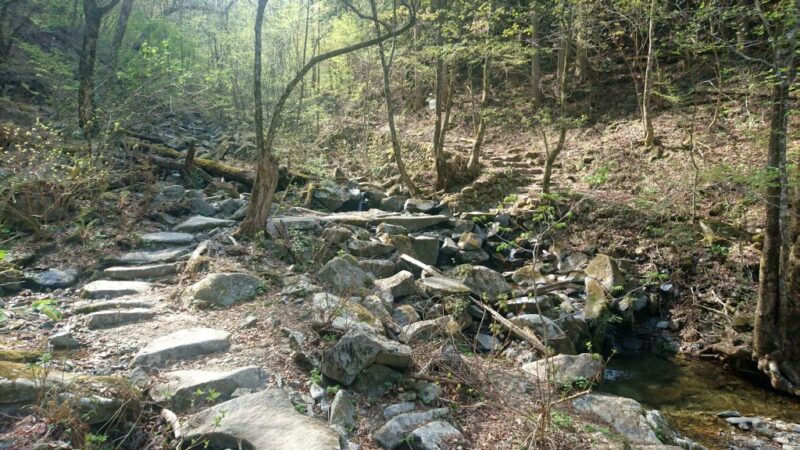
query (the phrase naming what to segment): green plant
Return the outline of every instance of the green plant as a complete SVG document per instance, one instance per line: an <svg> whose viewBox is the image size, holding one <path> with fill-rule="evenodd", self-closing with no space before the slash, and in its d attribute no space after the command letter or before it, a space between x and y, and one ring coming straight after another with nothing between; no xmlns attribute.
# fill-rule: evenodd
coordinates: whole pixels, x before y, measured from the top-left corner
<svg viewBox="0 0 800 450"><path fill-rule="evenodd" d="M552 410L550 417L550 421L553 426L558 429L571 429L573 425L573 421L572 417L568 414L564 412L557 410Z"/></svg>
<svg viewBox="0 0 800 450"><path fill-rule="evenodd" d="M307 411L307 405L303 403L294 403L294 408L298 413L306 415Z"/></svg>
<svg viewBox="0 0 800 450"><path fill-rule="evenodd" d="M311 370L310 375L309 381L313 384L318 384L318 385L322 383L322 375L319 369L315 368Z"/></svg>
<svg viewBox="0 0 800 450"><path fill-rule="evenodd" d="M332 397L336 395L340 389L340 385L329 385L331 386L327 386L326 391L327 395Z"/></svg>
<svg viewBox="0 0 800 450"><path fill-rule="evenodd" d="M722 261L726 260L730 250L727 246L715 244L710 247L710 252L712 257L717 260Z"/></svg>
<svg viewBox="0 0 800 450"><path fill-rule="evenodd" d="M88 450L102 450L114 448L108 444L107 445L108 436L101 434L86 433L85 438L85 448Z"/></svg>
<svg viewBox="0 0 800 450"><path fill-rule="evenodd" d="M60 321L63 317L63 313L55 306L59 303L55 299L49 298L33 301L30 308L46 316L51 320L55 322Z"/></svg>

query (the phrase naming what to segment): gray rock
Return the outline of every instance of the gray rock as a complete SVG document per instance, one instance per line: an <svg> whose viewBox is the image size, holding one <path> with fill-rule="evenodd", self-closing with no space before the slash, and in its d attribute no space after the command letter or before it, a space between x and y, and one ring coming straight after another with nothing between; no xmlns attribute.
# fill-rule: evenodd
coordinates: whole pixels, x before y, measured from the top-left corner
<svg viewBox="0 0 800 450"><path fill-rule="evenodd" d="M410 198L404 203L404 207L405 211L412 213L423 213L427 214L432 212L436 208L436 203L431 200L415 198Z"/></svg>
<svg viewBox="0 0 800 450"><path fill-rule="evenodd" d="M545 281L545 279L539 271L533 265L527 265L514 271L511 277L514 282L523 286L533 286L537 283L541 283Z"/></svg>
<svg viewBox="0 0 800 450"><path fill-rule="evenodd" d="M535 381L540 382L550 381L558 385L570 385L577 381L584 380L589 382L593 382L602 374L603 364L602 358L598 355L585 353L578 355L557 355L550 358L529 363L522 365L522 370L530 374Z"/></svg>
<svg viewBox="0 0 800 450"><path fill-rule="evenodd" d="M81 343L74 337L72 332L68 329L59 332L49 337L48 341L51 346L56 350L70 350L78 348L81 346Z"/></svg>
<svg viewBox="0 0 800 450"><path fill-rule="evenodd" d="M82 288L80 294L82 298L96 299L105 298L114 298L124 296L144 293L150 291L152 287L150 283L138 281L97 280L86 285Z"/></svg>
<svg viewBox="0 0 800 450"><path fill-rule="evenodd" d="M420 320L420 317L416 310L410 305L399 305L393 312L392 317L396 324L401 327L404 327Z"/></svg>
<svg viewBox="0 0 800 450"><path fill-rule="evenodd" d="M378 219L385 223L402 226L410 232L413 232L428 228L448 221L448 217L441 215L399 215L397 216L389 216Z"/></svg>
<svg viewBox="0 0 800 450"><path fill-rule="evenodd" d="M146 300L126 299L114 299L116 300L98 301L87 301L75 303L72 308L73 313L78 314L87 314L99 311L128 309L141 308L152 308L156 306L155 302Z"/></svg>
<svg viewBox="0 0 800 450"><path fill-rule="evenodd" d="M403 210L405 202L408 198L403 196L395 195L397 196L392 196L386 197L382 199L380 205L380 209L386 211L395 212L399 212Z"/></svg>
<svg viewBox="0 0 800 450"><path fill-rule="evenodd" d="M357 263L360 268L365 271L379 278L386 278L394 275L397 271L397 263L388 259L368 259L366 260L359 260Z"/></svg>
<svg viewBox="0 0 800 450"><path fill-rule="evenodd" d="M324 230L321 236L324 242L332 245L339 244L346 242L352 238L353 232L346 228L341 226L333 226Z"/></svg>
<svg viewBox="0 0 800 450"><path fill-rule="evenodd" d="M235 218L240 208L246 208L247 204L245 200L237 198L231 198L219 202L214 205L218 211L217 216L221 218L226 218L232 220L238 220Z"/></svg>
<svg viewBox="0 0 800 450"><path fill-rule="evenodd" d="M481 333L476 335L476 346L479 351L488 352L497 351L502 347L502 343L499 339L494 336L489 334L485 334Z"/></svg>
<svg viewBox="0 0 800 450"><path fill-rule="evenodd" d="M408 235L408 230L404 227L399 225L395 225L386 223L380 223L376 229L376 234L381 235L381 234L394 235Z"/></svg>
<svg viewBox="0 0 800 450"><path fill-rule="evenodd" d="M219 219L211 217L201 216L197 215L190 218L174 227L174 231L191 233L204 231L221 227L229 227L235 225L236 222L232 220Z"/></svg>
<svg viewBox="0 0 800 450"><path fill-rule="evenodd" d="M353 391L375 398L386 395L393 387L397 383L404 379L404 375L400 372L384 365L377 364L373 364L363 371L356 379L351 388Z"/></svg>
<svg viewBox="0 0 800 450"><path fill-rule="evenodd" d="M344 298L325 293L318 293L313 296L312 311L312 326L318 329L327 328L344 333L351 331L362 331L379 334L383 334L383 328L381 320L374 316L370 310L359 304Z"/></svg>
<svg viewBox="0 0 800 450"><path fill-rule="evenodd" d="M188 254L192 251L192 247L182 247L178 248L171 248L154 251L140 251L130 252L112 260L119 264L130 265L136 265L160 263L165 263L174 261L179 258Z"/></svg>
<svg viewBox="0 0 800 450"><path fill-rule="evenodd" d="M373 364L379 364L401 369L407 368L411 362L411 349L407 346L395 342L382 337L362 332L357 332L346 335L340 339L338 343L324 353L320 369L322 373L328 377L341 383L346 386L350 385L363 370Z"/></svg>
<svg viewBox="0 0 800 450"><path fill-rule="evenodd" d="M336 394L331 404L328 417L328 425L341 427L347 431L356 427L356 415L355 400L347 391L340 389Z"/></svg>
<svg viewBox="0 0 800 450"><path fill-rule="evenodd" d="M490 260L491 258L485 250L481 249L475 250L460 250L455 258L458 263L467 264L479 264L484 263Z"/></svg>
<svg viewBox="0 0 800 450"><path fill-rule="evenodd" d="M439 408L421 412L408 413L399 415L393 418L377 430L374 435L375 440L386 450L392 450L396 448L405 440L409 433L423 425L439 418L446 416L450 411L445 408Z"/></svg>
<svg viewBox="0 0 800 450"><path fill-rule="evenodd" d="M185 190L183 186L179 185L170 185L172 186L167 186L162 189L161 194L165 197L172 200L178 200L182 198L185 194Z"/></svg>
<svg viewBox="0 0 800 450"><path fill-rule="evenodd" d="M448 448L462 437L461 432L452 425L445 421L437 420L416 429L411 433L411 447L415 450L439 450Z"/></svg>
<svg viewBox="0 0 800 450"><path fill-rule="evenodd" d="M192 328L180 330L155 339L138 352L132 363L133 366L162 366L169 361L189 359L203 355L227 350L230 345L230 333L220 330L208 328Z"/></svg>
<svg viewBox="0 0 800 450"><path fill-rule="evenodd" d="M279 224L286 227L287 230L292 231L315 231L321 226L320 219L316 217L308 216L285 216L281 217L274 217L267 222L267 229L275 228Z"/></svg>
<svg viewBox="0 0 800 450"><path fill-rule="evenodd" d="M167 263L165 264L152 264L137 266L126 266L112 267L108 268L103 271L104 275L109 278L115 280L140 280L167 277L177 273L177 266L173 263Z"/></svg>
<svg viewBox="0 0 800 450"><path fill-rule="evenodd" d="M461 235L458 241L458 245L460 249L468 251L481 249L483 243L483 239L478 235L474 233L465 233Z"/></svg>
<svg viewBox="0 0 800 450"><path fill-rule="evenodd" d="M214 273L208 275L188 288L183 295L183 303L188 306L192 305L199 306L229 306L235 303L250 300L259 294L264 289L264 283L259 277L245 273Z"/></svg>
<svg viewBox="0 0 800 450"><path fill-rule="evenodd" d="M319 279L333 288L338 292L355 292L365 288L371 287L373 283L373 277L361 269L353 257L340 256L334 258L323 266L317 273Z"/></svg>
<svg viewBox="0 0 800 450"><path fill-rule="evenodd" d="M399 337L400 342L410 343L444 337L452 336L456 336L469 324L459 322L453 315L447 315L435 319L431 319L415 322L404 327L402 332Z"/></svg>
<svg viewBox="0 0 800 450"><path fill-rule="evenodd" d="M353 240L348 243L348 249L349 253L357 257L372 258L386 256L395 251L394 246L375 241Z"/></svg>
<svg viewBox="0 0 800 450"><path fill-rule="evenodd" d="M444 277L438 276L424 278L418 281L418 287L424 292L431 296L464 295L470 293L470 288L461 282L459 281Z"/></svg>
<svg viewBox="0 0 800 450"><path fill-rule="evenodd" d="M439 253L439 240L436 238L428 236L420 236L415 238L412 243L412 246L417 258L424 263L431 265L436 265Z"/></svg>
<svg viewBox="0 0 800 450"><path fill-rule="evenodd" d="M146 246L178 245L182 245L186 246L195 242L195 238L194 235L188 233L172 232L155 232L141 235L139 239L142 244Z"/></svg>
<svg viewBox="0 0 800 450"><path fill-rule="evenodd" d="M416 292L416 285L414 275L410 272L404 270L388 278L380 279L374 282L375 286L390 293L395 299L415 294Z"/></svg>
<svg viewBox="0 0 800 450"><path fill-rule="evenodd" d="M443 241L442 245L440 249L440 252L444 257L451 258L457 255L459 251L459 248L455 241L452 238L446 237Z"/></svg>
<svg viewBox="0 0 800 450"><path fill-rule="evenodd" d="M85 325L90 329L94 329L109 328L151 319L155 316L155 312L149 309L140 308L132 309L109 310L94 312L87 315Z"/></svg>
<svg viewBox="0 0 800 450"><path fill-rule="evenodd" d="M649 425L645 417L645 411L639 403L632 399L603 394L590 393L572 401L573 406L580 412L590 413L609 423L613 429L620 433L633 444L657 445L662 444L654 431Z"/></svg>
<svg viewBox="0 0 800 450"><path fill-rule="evenodd" d="M12 379L0 377L0 405L5 404L28 404L35 401L41 391L41 385L29 379L20 377Z"/></svg>
<svg viewBox="0 0 800 450"><path fill-rule="evenodd" d="M63 270L57 269L50 269L45 271L39 272L26 273L25 276L26 281L35 287L41 289L55 289L69 287L76 283L78 273L75 269L67 269Z"/></svg>
<svg viewBox="0 0 800 450"><path fill-rule="evenodd" d="M586 279L585 277L586 299L585 314L588 319L594 319L603 315L609 308L610 297L609 293L617 286L622 286L624 283L624 279L616 261L608 255L602 254L598 254L587 266L585 270Z"/></svg>
<svg viewBox="0 0 800 450"><path fill-rule="evenodd" d="M347 190L333 184L327 184L329 185L320 186L316 188L313 194L313 203L314 205L330 211L337 211L347 202L353 199L353 195Z"/></svg>
<svg viewBox="0 0 800 450"><path fill-rule="evenodd" d="M415 402L404 402L387 406L383 411L383 415L386 420L389 420L401 414L412 412L416 407Z"/></svg>
<svg viewBox="0 0 800 450"><path fill-rule="evenodd" d="M575 354L575 350L574 345L564 331L560 328L550 318L536 314L525 314L512 318L511 322L518 326L530 328L539 339L558 353L563 354Z"/></svg>
<svg viewBox="0 0 800 450"><path fill-rule="evenodd" d="M438 385L438 384L425 381L417 381L415 384L415 388L417 392L420 401L425 404L430 404L440 396L442 392L441 386Z"/></svg>
<svg viewBox="0 0 800 450"><path fill-rule="evenodd" d="M493 303L497 301L498 297L509 294L512 289L501 274L493 270L483 266L460 266L458 270L462 275L462 282L470 289L472 293Z"/></svg>
<svg viewBox="0 0 800 450"><path fill-rule="evenodd" d="M267 375L260 367L251 366L224 372L203 370L182 370L166 373L163 380L154 385L150 392L154 401L162 404L177 412L183 411L192 407L213 404L228 400L237 389L245 389L256 390L262 388L266 383ZM211 398L208 394L213 391L219 395L215 398Z"/></svg>
<svg viewBox="0 0 800 450"><path fill-rule="evenodd" d="M191 198L189 202L190 207L193 213L204 216L216 216L219 212L218 208L215 207L209 203L203 198Z"/></svg>
<svg viewBox="0 0 800 450"><path fill-rule="evenodd" d="M301 275L287 277L283 279L283 288L281 291L281 295L298 298L304 297L321 291L323 289L314 283L312 279L307 274L299 274Z"/></svg>
<svg viewBox="0 0 800 450"><path fill-rule="evenodd" d="M195 414L188 418L183 428L185 442L207 442L211 448L238 448L284 450L340 450L338 434L334 430L323 423L300 414L295 410L287 394L277 388L242 396L217 405Z"/></svg>

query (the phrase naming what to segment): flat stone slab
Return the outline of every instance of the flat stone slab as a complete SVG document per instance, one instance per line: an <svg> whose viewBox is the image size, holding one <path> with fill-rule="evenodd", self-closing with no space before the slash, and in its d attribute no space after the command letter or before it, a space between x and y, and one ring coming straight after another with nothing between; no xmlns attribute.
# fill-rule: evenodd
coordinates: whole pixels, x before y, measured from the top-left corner
<svg viewBox="0 0 800 450"><path fill-rule="evenodd" d="M171 262L189 253L193 250L193 247L190 246L186 247L171 248L153 251L138 251L127 253L115 259L117 263L127 265L139 265Z"/></svg>
<svg viewBox="0 0 800 450"><path fill-rule="evenodd" d="M270 389L264 391L235 398L202 411L189 417L182 428L185 442L208 442L211 448L243 448L265 450L340 450L338 434L324 423L296 412L287 394L279 389Z"/></svg>
<svg viewBox="0 0 800 450"><path fill-rule="evenodd" d="M375 440L385 449L393 449L399 446L407 437L411 432L420 427L439 418L446 416L450 411L446 408L439 408L426 411L401 414L394 417L386 423L374 433Z"/></svg>
<svg viewBox="0 0 800 450"><path fill-rule="evenodd" d="M311 216L282 216L278 217L274 217L268 221L268 228L271 224L274 226L279 223L285 226L289 230L314 230L320 228L321 223L319 218Z"/></svg>
<svg viewBox="0 0 800 450"><path fill-rule="evenodd" d="M192 328L181 330L155 339L138 352L132 363L133 366L161 366L169 361L189 359L203 355L227 350L230 345L230 333L222 330L207 328Z"/></svg>
<svg viewBox="0 0 800 450"><path fill-rule="evenodd" d="M152 264L137 266L125 266L111 267L104 270L104 275L110 279L119 280L138 280L159 278L173 275L177 273L177 266L173 263L165 263L163 264Z"/></svg>
<svg viewBox="0 0 800 450"><path fill-rule="evenodd" d="M86 314L99 311L120 309L151 308L156 306L156 302L138 300L120 299L115 300L99 301L88 301L78 302L73 305L72 311L77 314Z"/></svg>
<svg viewBox="0 0 800 450"><path fill-rule="evenodd" d="M432 295L462 295L470 293L470 288L461 282L450 278L438 276L434 276L421 279L417 282L419 287L422 290Z"/></svg>
<svg viewBox="0 0 800 450"><path fill-rule="evenodd" d="M226 227L233 226L236 222L232 220L219 219L211 217L201 216L197 215L190 218L174 227L174 231L179 232L184 232L188 233L204 231L220 227Z"/></svg>
<svg viewBox="0 0 800 450"><path fill-rule="evenodd" d="M183 370L166 373L164 381L155 385L151 391L153 400L166 406L175 411L181 411L191 408L193 404L207 403L209 400L206 394L212 390L219 394L213 401L215 403L229 400L236 389L241 388L256 390L264 386L267 379L266 373L260 368L256 366L251 366L227 371ZM196 392L204 393L198 396Z"/></svg>
<svg viewBox="0 0 800 450"><path fill-rule="evenodd" d="M449 221L449 217L442 215L432 215L420 214L416 215L408 214L398 214L376 213L371 211L348 213L342 213L329 215L320 219L324 221L348 224L361 227L376 226L382 223L401 226L405 228L410 232L418 231L427 228Z"/></svg>
<svg viewBox="0 0 800 450"><path fill-rule="evenodd" d="M82 288L80 293L81 297L92 299L108 298L110 299L123 296L143 293L149 291L152 287L150 283L138 281L97 280L86 285Z"/></svg>
<svg viewBox="0 0 800 450"><path fill-rule="evenodd" d="M26 281L37 288L44 289L52 289L63 288L71 286L76 283L78 273L75 269L67 269L63 270L59 269L50 269L45 271L26 273L25 276Z"/></svg>
<svg viewBox="0 0 800 450"><path fill-rule="evenodd" d="M107 310L90 313L86 316L86 324L87 328L92 329L109 328L150 319L154 317L155 313L153 310L144 308L138 308L134 309Z"/></svg>
<svg viewBox="0 0 800 450"><path fill-rule="evenodd" d="M187 245L195 242L195 238L194 235L188 233L174 232L155 232L141 235L140 237L140 241L144 246L165 245Z"/></svg>

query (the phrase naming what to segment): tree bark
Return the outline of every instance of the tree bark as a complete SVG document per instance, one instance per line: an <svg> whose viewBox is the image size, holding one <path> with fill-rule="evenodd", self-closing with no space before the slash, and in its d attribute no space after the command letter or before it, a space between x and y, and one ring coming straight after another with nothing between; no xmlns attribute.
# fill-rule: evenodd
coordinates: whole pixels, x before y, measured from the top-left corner
<svg viewBox="0 0 800 450"><path fill-rule="evenodd" d="M390 82L390 77L391 63L387 61L384 49L383 42L377 44L382 69L384 93L387 111L387 117L393 152L393 159L398 168L401 182L406 186L411 196L417 196L418 190L408 174L402 155L402 149L397 135L394 117L394 111L392 94ZM376 36L381 36L380 25L375 0L370 0L370 5L374 21Z"/></svg>
<svg viewBox="0 0 800 450"><path fill-rule="evenodd" d="M651 0L649 9L648 42L648 49L642 100L642 119L644 130L644 146L648 148L654 147L655 139L655 134L651 116L651 101L654 79L655 52L654 48L655 32L654 28L656 5L656 0Z"/></svg>
<svg viewBox="0 0 800 450"><path fill-rule="evenodd" d="M435 10L437 14L437 32L436 41L438 52L435 63L436 79L435 122L433 141L433 150L436 174L435 188L438 190L446 190L448 185L448 171L446 159L444 152L444 144L446 132L446 127L445 112L448 93L447 92L447 71L443 55L441 53L444 49L444 37L443 30L447 5L447 0L437 0Z"/></svg>
<svg viewBox="0 0 800 450"><path fill-rule="evenodd" d="M487 48L484 58L482 73L482 93L477 131L470 158L467 165L467 169L470 173L477 174L480 166L480 160L481 150L485 134L487 109L489 102L489 93L490 87L489 78L490 56ZM489 2L486 35L487 46L491 38L491 24L493 12L493 1L491 0Z"/></svg>
<svg viewBox="0 0 800 450"><path fill-rule="evenodd" d="M273 109L268 131L263 146L259 147L259 159L257 167L255 183L248 208L247 215L240 227L241 234L252 236L259 231L264 229L271 209L272 200L277 184L278 165L272 152L273 144L280 122L280 118L286 102L292 91L307 73L318 64L326 60L372 46L402 34L409 30L416 20L416 11L413 6L408 6L410 14L408 21L404 26L381 36L321 54L309 60L306 64L286 86ZM257 51L255 66L260 85L260 53ZM257 50L260 48L260 39L257 32ZM260 88L257 93L260 100ZM257 106L256 113L261 114Z"/></svg>
<svg viewBox="0 0 800 450"><path fill-rule="evenodd" d="M533 103L538 106L541 102L541 96L542 92L541 85L541 54L542 50L541 45L541 19L538 11L535 7L535 2L531 2L531 45L533 49L533 54L531 60L531 95Z"/></svg>
<svg viewBox="0 0 800 450"><path fill-rule="evenodd" d="M120 10L119 16L116 27L116 30L112 44L112 56L110 65L112 72L116 71L118 60L119 51L123 42L127 27L129 17L133 6L134 0L123 0Z"/></svg>
<svg viewBox="0 0 800 450"><path fill-rule="evenodd" d="M558 65L557 70L558 90L558 117L559 137L555 147L551 152L546 144L545 149L547 153L545 163L543 174L542 189L542 194L549 194L553 167L559 155L564 147L567 130L566 119L566 103L569 69L569 51L572 39L572 11L566 11L567 5L564 0L561 7L563 15L560 22L559 39Z"/></svg>

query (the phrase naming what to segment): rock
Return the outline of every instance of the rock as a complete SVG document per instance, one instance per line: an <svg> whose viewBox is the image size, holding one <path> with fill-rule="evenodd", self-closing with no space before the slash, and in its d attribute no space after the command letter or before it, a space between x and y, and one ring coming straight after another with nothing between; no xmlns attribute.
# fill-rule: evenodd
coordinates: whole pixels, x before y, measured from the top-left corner
<svg viewBox="0 0 800 450"><path fill-rule="evenodd" d="M579 270L585 266L589 260L587 254L580 252L573 252L565 258L559 262L559 270L564 273Z"/></svg>
<svg viewBox="0 0 800 450"><path fill-rule="evenodd" d="M394 385L404 379L404 375L400 372L384 365L377 364L373 364L363 371L356 379L350 389L370 397L375 398L385 395L392 389Z"/></svg>
<svg viewBox="0 0 800 450"><path fill-rule="evenodd" d="M355 256L367 258L373 258L386 256L395 251L394 246L375 241L353 240L348 243L348 249L349 253Z"/></svg>
<svg viewBox="0 0 800 450"><path fill-rule="evenodd" d="M481 249L483 244L483 239L479 235L470 232L462 234L458 241L458 246L460 249L468 251Z"/></svg>
<svg viewBox="0 0 800 450"><path fill-rule="evenodd" d="M314 283L312 279L307 274L301 274L296 276L290 276L283 279L283 288L281 291L281 295L298 298L304 297L321 291L323 289Z"/></svg>
<svg viewBox="0 0 800 450"><path fill-rule="evenodd" d="M177 266L173 263L167 263L165 264L152 264L137 266L127 266L111 267L104 270L103 273L106 277L116 280L137 280L159 278L173 275L177 273Z"/></svg>
<svg viewBox="0 0 800 450"><path fill-rule="evenodd" d="M188 233L174 232L156 232L154 233L149 233L141 235L139 239L142 244L146 246L180 245L187 245L192 244L196 241L194 235Z"/></svg>
<svg viewBox="0 0 800 450"><path fill-rule="evenodd" d="M245 200L237 198L231 198L219 202L214 204L214 206L218 212L216 215L220 218L225 218L233 220L237 213L241 208L246 207L247 203Z"/></svg>
<svg viewBox="0 0 800 450"><path fill-rule="evenodd" d="M345 430L353 429L357 425L356 418L355 400L347 391L340 389L336 394L331 404L328 416L328 424L331 426L337 426L341 427Z"/></svg>
<svg viewBox="0 0 800 450"><path fill-rule="evenodd" d="M404 327L420 320L420 317L416 310L410 305L399 305L394 311L392 317L396 324L401 327Z"/></svg>
<svg viewBox="0 0 800 450"><path fill-rule="evenodd" d="M327 391L318 384L312 382L309 388L309 393L314 401L318 401L326 396Z"/></svg>
<svg viewBox="0 0 800 450"><path fill-rule="evenodd" d="M386 211L395 212L399 212L403 210L407 197L397 195L393 196L386 197L382 199L380 205L380 209Z"/></svg>
<svg viewBox="0 0 800 450"><path fill-rule="evenodd" d="M28 404L34 402L41 391L41 386L30 379L19 377L11 379L0 376L0 405L9 404Z"/></svg>
<svg viewBox="0 0 800 450"><path fill-rule="evenodd" d="M126 299L116 299L118 300L98 301L88 301L75 303L72 308L72 312L75 314L87 314L99 311L112 310L118 310L140 308L152 308L156 306L155 302L146 300Z"/></svg>
<svg viewBox="0 0 800 450"><path fill-rule="evenodd" d="M541 283L545 281L545 279L539 271L534 266L528 265L514 271L511 277L514 282L522 286L533 286L537 283Z"/></svg>
<svg viewBox="0 0 800 450"><path fill-rule="evenodd" d="M229 306L235 303L250 300L259 294L264 289L264 283L259 277L245 273L214 273L206 276L201 280L189 287L183 294L183 303L187 306Z"/></svg>
<svg viewBox="0 0 800 450"><path fill-rule="evenodd" d="M615 286L620 286L624 284L624 279L616 261L608 255L602 254L598 254L587 266L585 270L586 279L593 279L599 282L606 291L612 291Z"/></svg>
<svg viewBox="0 0 800 450"><path fill-rule="evenodd" d="M452 425L445 421L437 420L416 429L410 434L411 447L415 450L439 450L453 447L447 445L462 438L461 432Z"/></svg>
<svg viewBox="0 0 800 450"><path fill-rule="evenodd" d="M401 414L408 413L414 410L416 406L414 402L404 402L387 406L383 411L383 415L386 420L392 419L394 417Z"/></svg>
<svg viewBox="0 0 800 450"><path fill-rule="evenodd" d="M593 382L602 374L603 364L602 358L598 355L584 353L579 355L559 355L522 365L522 370L532 375L533 379L538 382L544 382L549 381L553 382L557 385L571 385L575 382L581 380Z"/></svg>
<svg viewBox="0 0 800 450"><path fill-rule="evenodd" d="M441 215L400 215L398 216L391 216L381 217L380 220L384 223L401 226L405 228L410 232L416 232L436 225L448 221L448 217Z"/></svg>
<svg viewBox="0 0 800 450"><path fill-rule="evenodd" d="M235 448L285 450L340 450L339 439L336 432L323 423L298 413L295 409L286 393L277 389L269 389L254 394L246 395L224 402L195 414L188 418L183 428L185 442L207 442L210 448Z"/></svg>
<svg viewBox="0 0 800 450"><path fill-rule="evenodd" d="M443 241L442 245L440 249L440 253L447 258L451 258L458 254L459 248L455 241L451 238L445 237Z"/></svg>
<svg viewBox="0 0 800 450"><path fill-rule="evenodd" d="M203 216L216 216L219 212L218 208L215 207L207 202L204 198L197 197L189 199L189 205L193 213Z"/></svg>
<svg viewBox="0 0 800 450"><path fill-rule="evenodd" d="M596 319L604 316L609 309L610 305L610 297L607 291L599 281L593 278L587 277L585 281L586 300L585 305L584 312L586 319Z"/></svg>
<svg viewBox="0 0 800 450"><path fill-rule="evenodd" d="M356 260L352 257L342 256L334 258L323 266L317 273L319 279L335 289L338 292L356 292L365 288L371 287L373 283L373 278L359 267Z"/></svg>
<svg viewBox="0 0 800 450"><path fill-rule="evenodd" d="M83 298L95 299L104 298L114 298L124 296L144 293L150 291L152 286L150 283L138 281L124 281L102 280L97 280L86 285L81 289L80 296Z"/></svg>
<svg viewBox="0 0 800 450"><path fill-rule="evenodd" d="M407 235L408 231L405 227L398 225L394 225L386 223L380 223L376 229L376 234L380 235L382 234L386 234L391 236L396 235Z"/></svg>
<svg viewBox="0 0 800 450"><path fill-rule="evenodd" d="M417 259L422 262L430 265L435 266L437 262L439 253L439 241L437 238L426 236L415 237L412 243L412 246Z"/></svg>
<svg viewBox="0 0 800 450"><path fill-rule="evenodd" d="M312 204L314 205L330 211L337 211L347 202L353 198L348 191L338 186L331 183L326 183L326 185L316 187L314 191Z"/></svg>
<svg viewBox="0 0 800 450"><path fill-rule="evenodd" d="M341 226L334 226L325 229L322 234L323 241L329 244L334 245L344 243L351 239L353 235L353 232L346 228Z"/></svg>
<svg viewBox="0 0 800 450"><path fill-rule="evenodd" d="M470 293L470 288L461 282L456 280L440 276L434 276L421 279L417 283L419 288L424 292L431 296L465 295Z"/></svg>
<svg viewBox="0 0 800 450"><path fill-rule="evenodd" d="M229 400L235 391L242 388L254 390L262 388L266 383L267 375L260 367L250 366L225 372L202 370L182 370L169 372L164 375L164 380L154 385L151 390L151 395L154 401L179 412L196 406L207 405ZM215 398L211 398L208 394L213 391L219 395Z"/></svg>
<svg viewBox="0 0 800 450"><path fill-rule="evenodd" d="M281 217L274 217L267 222L267 230L273 230L279 226L285 226L288 231L312 231L317 230L320 226L320 219L312 216L283 216Z"/></svg>
<svg viewBox="0 0 800 450"><path fill-rule="evenodd" d="M481 264L486 262L490 260L491 258L487 252L481 248L477 250L472 250L468 251L464 250L460 250L456 256L456 261L461 264Z"/></svg>
<svg viewBox="0 0 800 450"><path fill-rule="evenodd" d="M415 198L407 199L404 205L404 210L410 213L423 213L428 214L432 212L436 207L436 203L431 200Z"/></svg>
<svg viewBox="0 0 800 450"><path fill-rule="evenodd" d="M71 330L67 329L59 332L49 337L48 342L53 349L58 350L70 350L78 348L82 345L72 334Z"/></svg>
<svg viewBox="0 0 800 450"><path fill-rule="evenodd" d="M426 405L431 403L435 400L440 396L442 392L442 388L438 384L425 381L417 381L415 384L415 388L418 395L419 400Z"/></svg>
<svg viewBox="0 0 800 450"><path fill-rule="evenodd" d="M221 227L229 227L235 225L235 221L197 215L190 218L174 227L174 231L192 233L199 232Z"/></svg>
<svg viewBox="0 0 800 450"><path fill-rule="evenodd" d="M359 260L357 263L360 268L368 273L380 278L386 278L394 275L397 271L397 263L391 260L385 259L370 259L366 260Z"/></svg>
<svg viewBox="0 0 800 450"><path fill-rule="evenodd" d="M458 267L458 271L462 274L461 281L470 289L472 293L493 303L495 303L499 297L504 296L510 293L512 289L501 274L491 269L481 266L472 266L468 265Z"/></svg>
<svg viewBox="0 0 800 450"><path fill-rule="evenodd" d="M536 314L525 314L512 318L511 322L518 326L530 328L539 339L558 353L563 354L575 354L575 349L573 344L565 333L549 318Z"/></svg>
<svg viewBox="0 0 800 450"><path fill-rule="evenodd" d="M169 361L189 359L203 355L227 350L230 345L230 333L220 330L208 328L192 328L180 330L155 339L138 352L132 363L133 366L162 366Z"/></svg>
<svg viewBox="0 0 800 450"><path fill-rule="evenodd" d="M416 285L414 275L410 272L404 270L396 274L391 277L377 280L374 282L375 286L390 293L395 299L415 294L416 292Z"/></svg>
<svg viewBox="0 0 800 450"><path fill-rule="evenodd" d="M649 425L646 419L644 410L638 402L632 399L603 394L590 393L572 401L573 406L580 412L590 413L609 423L611 427L622 435L633 444L657 445L661 443L656 434Z"/></svg>
<svg viewBox="0 0 800 450"><path fill-rule="evenodd" d="M162 189L161 194L165 197L171 200L179 200L184 197L186 191L183 186L179 185L170 185L172 186L167 186Z"/></svg>
<svg viewBox="0 0 800 450"><path fill-rule="evenodd" d="M239 326L239 329L246 329L254 327L258 322L258 318L253 315L249 315L245 317L245 318Z"/></svg>
<svg viewBox="0 0 800 450"><path fill-rule="evenodd" d="M377 430L374 435L375 439L381 447L387 450L392 450L396 448L405 440L409 433L421 426L436 419L446 416L450 411L445 408L439 408L421 412L408 413L399 415L393 418Z"/></svg>
<svg viewBox="0 0 800 450"><path fill-rule="evenodd" d="M85 325L90 329L97 329L114 327L126 324L138 322L151 319L155 316L155 312L149 309L140 308L130 309L110 310L94 312L87 315Z"/></svg>
<svg viewBox="0 0 800 450"><path fill-rule="evenodd" d="M45 271L39 272L26 273L25 278L28 283L39 289L56 289L69 287L76 283L78 273L75 269L67 269L63 270L57 269L50 269Z"/></svg>
<svg viewBox="0 0 800 450"><path fill-rule="evenodd" d="M382 337L362 332L348 334L341 338L338 343L324 353L320 370L326 376L341 383L346 386L350 385L363 370L373 364L379 364L401 369L407 368L411 361L411 348Z"/></svg>
<svg viewBox="0 0 800 450"><path fill-rule="evenodd" d="M355 330L383 334L383 326L381 320L377 318L365 307L352 301L328 293L318 293L313 296L312 311L312 326L318 329L329 328L344 333Z"/></svg>
<svg viewBox="0 0 800 450"><path fill-rule="evenodd" d="M177 248L171 248L154 251L141 251L129 252L117 258L112 258L112 261L118 264L131 265L135 265L172 262L181 257L187 255L192 251L192 247L181 247Z"/></svg>
<svg viewBox="0 0 800 450"><path fill-rule="evenodd" d="M420 321L405 326L399 337L400 341L406 343L429 340L440 337L457 336L468 324L460 323L453 315L447 315L438 318Z"/></svg>
<svg viewBox="0 0 800 450"><path fill-rule="evenodd" d="M502 342L493 335L485 334L481 333L476 335L476 345L478 350L485 352L490 352L499 350L502 346Z"/></svg>

